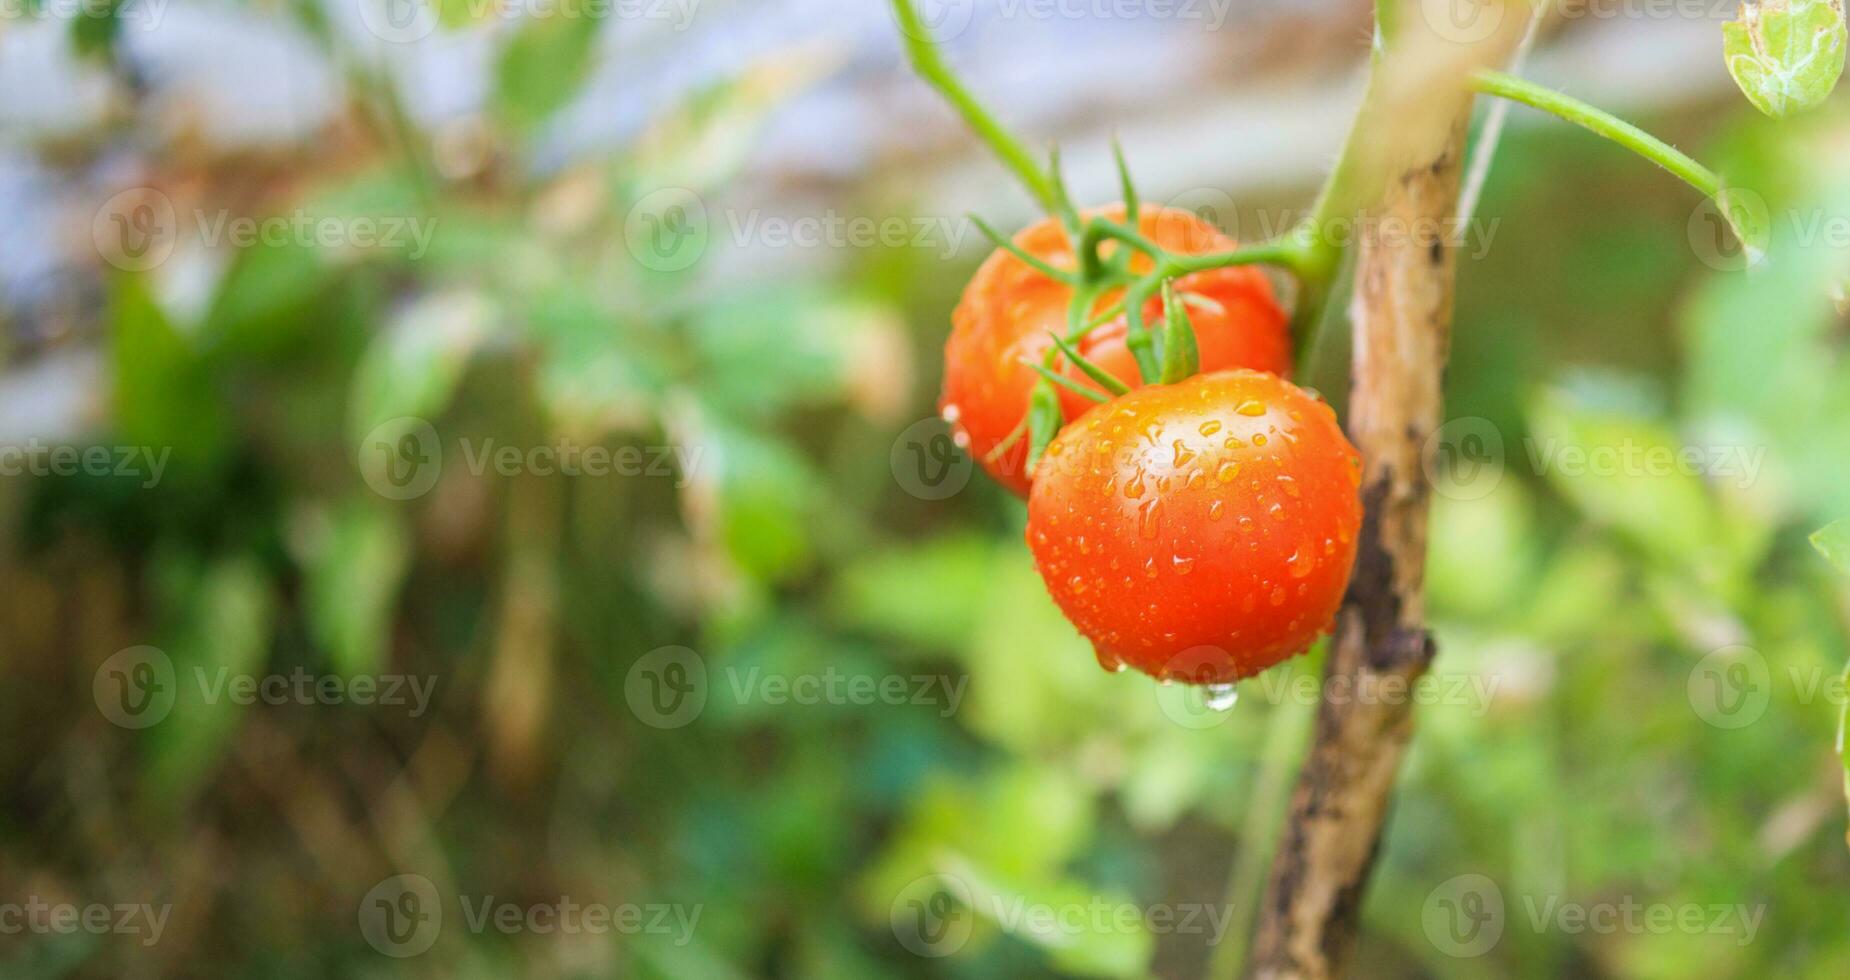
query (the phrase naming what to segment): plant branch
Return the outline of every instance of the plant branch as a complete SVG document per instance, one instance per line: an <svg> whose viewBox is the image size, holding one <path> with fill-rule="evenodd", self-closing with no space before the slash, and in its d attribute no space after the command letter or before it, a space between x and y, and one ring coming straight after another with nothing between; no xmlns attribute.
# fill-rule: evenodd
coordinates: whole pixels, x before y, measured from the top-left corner
<svg viewBox="0 0 1850 980"><path fill-rule="evenodd" d="M1047 214L1061 214L1063 197L1055 180L1037 163L1034 155L981 104L944 61L912 0L892 0L892 6L908 56L917 73L956 108L968 124L1025 186Z"/></svg>
<svg viewBox="0 0 1850 980"><path fill-rule="evenodd" d="M1662 167L1708 197L1717 197L1726 187L1719 175L1670 145L1639 128L1591 105L1556 91L1504 72L1486 69L1473 73L1471 81L1475 91L1530 106L1582 127L1622 146Z"/></svg>

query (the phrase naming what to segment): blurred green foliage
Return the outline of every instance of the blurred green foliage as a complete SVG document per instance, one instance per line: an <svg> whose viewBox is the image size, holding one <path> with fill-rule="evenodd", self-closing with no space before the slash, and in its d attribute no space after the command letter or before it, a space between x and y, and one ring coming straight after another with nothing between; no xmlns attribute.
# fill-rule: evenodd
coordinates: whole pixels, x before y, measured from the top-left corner
<svg viewBox="0 0 1850 980"><path fill-rule="evenodd" d="M493 106L512 158L485 186L445 184L413 151L310 175L284 201L323 216L401 215L435 223L429 252L350 254L296 243L241 249L192 313L139 273L111 275L105 324L111 408L93 443L173 448L171 469L153 489L88 477L9 482L0 884L70 900L172 903L165 941L144 949L116 937L0 937L0 975L47 976L1181 977L1236 965L1313 706L1288 692L1316 675L1314 657L1248 683L1232 712L1206 712L1184 691L1104 672L1046 598L1020 542L1021 506L978 478L949 501L919 500L888 471L895 434L927 416L951 298L974 258L871 251L830 270L766 281L639 262L626 224L661 186L720 200L767 116L815 74L804 59L764 63L664 116L624 154L544 174L524 169L519 149L585 77L591 40L575 23L526 25L495 62ZM1573 133L1531 129L1508 140L1484 208L1498 235L1462 272L1451 412L1502 443L1474 484L1441 484L1428 569L1444 699L1419 709L1420 727L1365 918L1367 976L1840 977L1850 973L1840 772L1833 749L1850 592L1809 554L1808 533L1850 512L1850 361L1826 285L1843 277L1843 256L1777 224L1769 263L1748 273L1704 267L1682 190ZM692 936L499 935L447 925L428 953L396 961L369 947L354 919L368 888L401 871L427 876L449 897L671 903L700 910ZM1850 121L1839 107L1782 128L1754 119L1715 139L1734 184L1762 189L1779 214L1850 215L1841 152ZM342 677L400 673L437 679L431 712L202 699L189 676L294 671ZM99 664L137 643L161 648L180 676L178 704L146 731L108 725L94 702ZM467 447L488 442L680 451L661 476L573 477L470 467ZM1559 929L1537 908L1620 904L1758 907L1757 932ZM1503 936L1485 956L1459 956L1426 930L1435 884L1471 872L1499 884ZM636 709L638 665L669 643L696 650L706 674L705 710L678 728ZM433 486L402 501L367 482L374 439L399 447L410 417L430 425L444 457ZM775 703L740 684L830 674L926 684L904 703ZM1755 473L1576 472L1563 460L1688 448L1739 450ZM919 956L895 916L957 881L968 938ZM1703 690L1718 650L1766 673L1741 694L1762 709L1738 727ZM1009 910L1106 908L1110 925L1044 928ZM1193 928L1139 913L1202 910Z"/></svg>

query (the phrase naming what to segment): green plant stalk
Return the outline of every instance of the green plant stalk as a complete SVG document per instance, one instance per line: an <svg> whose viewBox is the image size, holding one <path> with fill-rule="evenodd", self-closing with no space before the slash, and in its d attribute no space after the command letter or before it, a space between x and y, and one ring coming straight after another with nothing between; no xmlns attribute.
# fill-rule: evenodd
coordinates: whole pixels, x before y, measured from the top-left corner
<svg viewBox="0 0 1850 980"><path fill-rule="evenodd" d="M990 147L1023 184L1048 214L1061 214L1063 196L1054 180L1036 161L1034 155L981 104L949 67L933 42L912 0L893 0L892 5L909 58L915 70L959 111L966 122Z"/></svg>
<svg viewBox="0 0 1850 980"><path fill-rule="evenodd" d="M1473 89L1480 93L1510 100L1541 110L1610 140L1657 164L1706 196L1714 198L1726 188L1720 176L1687 155L1641 129L1593 106L1556 91L1503 72L1485 69L1474 72L1470 79Z"/></svg>

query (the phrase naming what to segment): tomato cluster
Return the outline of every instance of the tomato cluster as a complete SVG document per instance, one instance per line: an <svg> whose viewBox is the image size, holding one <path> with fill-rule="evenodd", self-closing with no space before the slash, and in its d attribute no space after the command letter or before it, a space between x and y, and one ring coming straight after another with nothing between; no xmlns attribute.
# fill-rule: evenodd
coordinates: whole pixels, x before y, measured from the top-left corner
<svg viewBox="0 0 1850 980"><path fill-rule="evenodd" d="M1023 421L1055 335L1067 333L1074 289L1000 248L983 265L962 296L947 347L943 412L962 443L1000 483L1028 498L1027 542L1051 596L1111 670L1134 667L1160 679L1202 684L1231 684L1303 651L1332 623L1347 585L1361 525L1360 460L1326 402L1286 380L1292 357L1288 320L1264 275L1247 265L1187 274L1173 283L1198 342L1200 373L1171 384L1146 384L1127 343L1128 322L1122 313L1075 339L1076 354L1119 380L1129 392L1097 402L1063 389L1060 408L1065 424L1030 472ZM1145 208L1138 223L1143 236L1172 254L1199 255L1231 250L1233 243L1188 212ZM1058 269L1076 264L1066 227L1051 219L1021 232L1014 247ZM1087 384L1086 374L1068 357L1059 371L1078 386ZM1093 313L1110 312L1122 289L1097 296ZM1153 298L1143 319L1158 322L1169 312ZM1150 268L1141 253L1130 260L1132 271ZM1119 220L1125 211L1116 206L1096 212Z"/></svg>
<svg viewBox="0 0 1850 980"><path fill-rule="evenodd" d="M1038 374L1026 362L1039 362L1053 345L1052 334L1066 334L1073 287L1048 277L1000 248L985 261L967 287L953 315L953 331L947 344L944 390L939 407L961 443L996 480L1026 498L1031 481L1025 467L1029 446L1019 433ZM1243 367L1285 374L1291 365L1288 320L1264 274L1252 267L1233 267L1190 274L1175 280L1178 293L1186 297L1204 371ZM1233 249L1235 243L1190 211L1145 206L1139 213L1140 232L1173 254L1196 255ZM1079 353L1131 387L1142 383L1126 342L1127 319L1122 313L1093 329L1076 343ZM1056 266L1074 266L1073 247L1061 222L1050 218L1019 233L1013 243L1026 253ZM1072 391L1061 391L1061 409L1069 422L1093 405ZM1095 313L1103 313L1122 301L1122 289L1103 291L1093 304ZM1158 298L1146 303L1145 322L1160 322L1166 312ZM1126 209L1118 204L1093 213L1121 221ZM1151 259L1139 253L1130 261L1133 271L1147 270ZM1068 362L1063 372L1076 381L1084 380L1077 367Z"/></svg>

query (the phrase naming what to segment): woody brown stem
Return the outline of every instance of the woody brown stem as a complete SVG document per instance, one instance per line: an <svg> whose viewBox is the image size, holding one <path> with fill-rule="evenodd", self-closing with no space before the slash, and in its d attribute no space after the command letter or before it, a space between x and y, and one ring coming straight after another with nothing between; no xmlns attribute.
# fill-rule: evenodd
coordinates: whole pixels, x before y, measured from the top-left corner
<svg viewBox="0 0 1850 980"><path fill-rule="evenodd" d="M1355 340L1349 432L1365 461L1362 491L1366 512L1354 575L1332 639L1312 746L1291 799L1290 814L1268 880L1247 973L1260 978L1323 978L1343 975L1356 943L1362 900L1377 854L1397 772L1412 732L1411 698L1402 696L1431 665L1436 650L1424 626L1423 580L1429 491L1423 459L1428 438L1441 421L1443 372L1449 349L1455 271L1453 245L1445 236L1456 214L1471 99L1463 81L1476 66L1498 63L1512 51L1519 34L1508 30L1468 49L1432 46L1388 53L1385 60L1418 67L1398 77L1390 64L1377 101L1362 110L1393 125L1375 133L1374 163L1384 180L1359 252L1352 314ZM1331 697L1332 692L1380 691L1381 697Z"/></svg>

